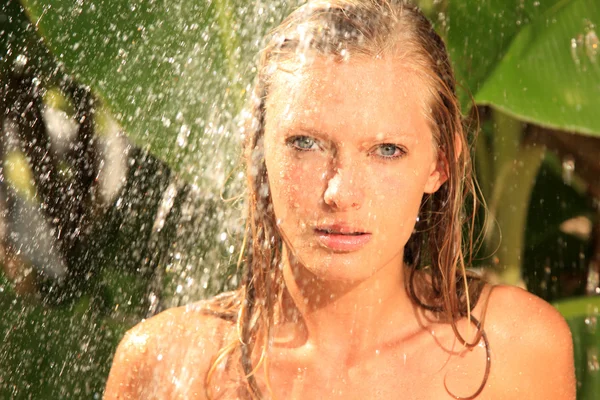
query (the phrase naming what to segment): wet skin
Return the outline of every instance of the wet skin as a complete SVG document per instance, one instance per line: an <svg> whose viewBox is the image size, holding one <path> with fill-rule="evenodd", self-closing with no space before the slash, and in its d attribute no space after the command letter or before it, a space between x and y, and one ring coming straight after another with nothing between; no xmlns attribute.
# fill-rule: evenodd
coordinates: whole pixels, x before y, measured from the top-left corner
<svg viewBox="0 0 600 400"><path fill-rule="evenodd" d="M268 355L268 370L258 369L256 377L265 394L269 380L275 399L449 399L474 393L481 382L485 365L485 350L481 345L466 351L457 342L450 325L435 321L412 304L403 287L403 247L412 233L422 196L437 190L446 180L443 154L438 150L429 125L427 87L407 64L396 59L358 59L340 63L317 58L311 66L292 73L276 73L268 100L265 136L265 158L275 214L287 239L283 269L286 290L282 304L284 317L275 327L274 343ZM485 327L492 351L492 368L488 382L478 399L574 399L575 388L570 334L566 323L551 306L521 289L499 286L493 290L487 288L483 297L488 298ZM204 398L204 377L219 347L237 334L232 324L201 313L201 305L169 310L129 331L116 354L106 392L106 399ZM212 382L216 398L237 398L229 388L241 378L231 370L220 370ZM463 320L458 323L460 331L469 338L468 324ZM480 301L473 314L481 318L485 303Z"/></svg>
<svg viewBox="0 0 600 400"><path fill-rule="evenodd" d="M401 269L404 245L412 233L423 194L434 192L445 180L426 114L427 89L412 71L393 59L384 58L338 62L318 57L310 66L294 73L280 72L276 74L267 103L265 138L265 158L275 214L280 221L280 228L289 240L292 248L307 270L324 280L350 282L364 281L386 267L394 275ZM322 237L325 230L334 233L360 233L371 236L366 244L353 251L344 251Z"/></svg>

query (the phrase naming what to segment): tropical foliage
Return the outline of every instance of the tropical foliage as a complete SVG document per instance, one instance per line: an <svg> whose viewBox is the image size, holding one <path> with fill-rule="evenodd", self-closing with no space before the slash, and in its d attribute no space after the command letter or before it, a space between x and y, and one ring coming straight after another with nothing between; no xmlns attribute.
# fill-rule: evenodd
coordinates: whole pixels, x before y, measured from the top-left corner
<svg viewBox="0 0 600 400"><path fill-rule="evenodd" d="M239 203L221 201L218 197L235 198L242 190L238 151L240 114L255 71L252 67L264 33L294 6L295 2L247 2L235 0L149 2L131 1L9 0L0 6L0 154L3 164L0 180L0 205L2 209L0 303L5 313L0 326L5 341L0 354L0 398L75 398L100 397L115 346L126 328L163 308L201 297L236 284L235 263L241 229ZM445 38L461 85L460 99L473 127L481 127L474 151L478 176L490 218L481 226L484 236L477 263L493 279L523 286L557 305L574 331L580 398L591 398L598 387L597 299L579 296L598 293L600 269L600 157L600 44L597 33L600 22L600 5L596 0L504 1L423 1L419 3Z"/></svg>

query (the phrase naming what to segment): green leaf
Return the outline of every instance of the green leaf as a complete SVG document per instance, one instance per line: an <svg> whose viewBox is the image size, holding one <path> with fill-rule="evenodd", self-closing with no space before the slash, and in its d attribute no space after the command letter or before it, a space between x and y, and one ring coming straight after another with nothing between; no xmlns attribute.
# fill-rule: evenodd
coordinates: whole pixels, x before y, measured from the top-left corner
<svg viewBox="0 0 600 400"><path fill-rule="evenodd" d="M513 0L502 2L488 0L483 2L450 2L448 13L449 24L448 43L459 79L471 90L476 103L493 106L516 118L543 126L593 135L600 135L600 120L597 116L597 111L600 107L600 50L597 33L600 22L600 4L595 0L568 0L544 2L531 2L527 5L520 1ZM464 106L468 106L468 96L463 94L461 100Z"/></svg>
<svg viewBox="0 0 600 400"><path fill-rule="evenodd" d="M111 365L112 358L118 343L131 323L115 319L97 312L97 306L90 303L90 299L85 297L69 308L49 308L18 296L12 291L4 275L0 271L0 306L3 312L0 322L0 329L3 339L0 357L0 399L24 399L28 398L43 399L92 399L101 397Z"/></svg>
<svg viewBox="0 0 600 400"><path fill-rule="evenodd" d="M183 0L165 1L120 0L81 2L66 0L22 0L31 21L37 22L39 32L54 55L69 73L73 74L79 81L89 85L116 117L136 144L148 149L177 169L186 164L185 174L196 175L205 168L207 156L214 159L215 151L226 148L234 135L233 115L238 112L247 87L253 75L251 70L257 50L257 43L281 9L238 1L235 5L228 0L202 1Z"/></svg>
<svg viewBox="0 0 600 400"><path fill-rule="evenodd" d="M579 297L552 303L555 307L567 320L580 318L584 318L591 316L598 315L600 308L600 296L591 296L589 297Z"/></svg>
<svg viewBox="0 0 600 400"><path fill-rule="evenodd" d="M577 399L596 399L600 388L600 376L598 373L598 364L600 337L600 329L597 328L600 305L600 296L580 297L554 303L554 305L567 321L571 330L573 341L576 374L577 378Z"/></svg>
<svg viewBox="0 0 600 400"><path fill-rule="evenodd" d="M0 4L0 77L11 73L15 73L19 74L32 67L37 73L43 73L46 77L50 77L54 72L55 66L48 60L51 60L45 47L36 33L34 26L28 20L21 5L18 0L8 0Z"/></svg>

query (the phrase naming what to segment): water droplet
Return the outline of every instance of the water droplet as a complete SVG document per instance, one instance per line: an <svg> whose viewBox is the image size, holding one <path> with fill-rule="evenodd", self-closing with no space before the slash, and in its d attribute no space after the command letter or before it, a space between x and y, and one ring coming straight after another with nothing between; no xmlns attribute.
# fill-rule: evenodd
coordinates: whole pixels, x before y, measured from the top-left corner
<svg viewBox="0 0 600 400"><path fill-rule="evenodd" d="M594 30L590 30L585 36L585 43L586 53L591 62L594 63L596 62L596 58L600 49L600 42L596 33Z"/></svg>
<svg viewBox="0 0 600 400"><path fill-rule="evenodd" d="M573 173L575 169L575 161L572 156L568 155L563 159L562 165L563 173L563 179L564 183L570 185L572 181L573 175Z"/></svg>
<svg viewBox="0 0 600 400"><path fill-rule="evenodd" d="M177 137L177 143L179 147L184 147L187 145L188 139L189 136L191 131L188 125L184 124L183 124L180 129L179 133Z"/></svg>
<svg viewBox="0 0 600 400"><path fill-rule="evenodd" d="M587 363L588 371L593 372L597 372L600 368L600 364L598 358L598 349L595 347L591 347L587 349Z"/></svg>
<svg viewBox="0 0 600 400"><path fill-rule="evenodd" d="M544 269L544 272L549 275L551 274L551 270L550 266L546 266Z"/></svg>
<svg viewBox="0 0 600 400"><path fill-rule="evenodd" d="M583 35L580 35L575 38L571 38L571 44L570 48L571 52L571 57L575 63L575 65L579 66L581 64L581 60L579 58L579 51L581 47L583 44Z"/></svg>
<svg viewBox="0 0 600 400"><path fill-rule="evenodd" d="M177 186L175 183L171 183L164 192L162 200L155 219L153 227L153 231L156 232L160 231L164 226L166 218L174 204L175 198L178 192Z"/></svg>
<svg viewBox="0 0 600 400"><path fill-rule="evenodd" d="M597 327L597 321L599 312L598 311L598 307L595 306L589 303L587 312L587 316L584 321L587 329L590 334L595 334Z"/></svg>
<svg viewBox="0 0 600 400"><path fill-rule="evenodd" d="M20 54L15 58L14 65L14 69L16 73L22 73L24 69L28 62L28 58L24 55Z"/></svg>

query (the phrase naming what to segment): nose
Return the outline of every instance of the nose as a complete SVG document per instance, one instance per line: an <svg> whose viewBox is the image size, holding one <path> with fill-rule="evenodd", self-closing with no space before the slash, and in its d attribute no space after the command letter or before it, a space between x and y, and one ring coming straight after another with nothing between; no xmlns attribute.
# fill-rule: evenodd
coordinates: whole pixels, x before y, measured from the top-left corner
<svg viewBox="0 0 600 400"><path fill-rule="evenodd" d="M324 193L324 201L327 205L340 211L360 209L364 201L364 192L356 180L354 174L347 169L343 169L337 168L335 174L328 182L328 186Z"/></svg>

